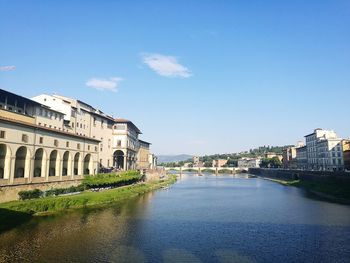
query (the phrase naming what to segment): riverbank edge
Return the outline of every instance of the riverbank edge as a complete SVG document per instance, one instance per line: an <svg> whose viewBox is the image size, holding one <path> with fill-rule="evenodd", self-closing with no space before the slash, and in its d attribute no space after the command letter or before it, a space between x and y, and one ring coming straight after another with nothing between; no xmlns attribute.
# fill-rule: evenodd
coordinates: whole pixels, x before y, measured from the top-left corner
<svg viewBox="0 0 350 263"><path fill-rule="evenodd" d="M309 193L318 197L329 201L346 205L350 205L350 199L342 198L334 196L330 194L317 191L314 190L310 188L305 185L300 185L301 181L299 180L288 181L286 180L276 179L258 176L258 178L278 183L284 186L291 186L296 187L302 189L308 193Z"/></svg>
<svg viewBox="0 0 350 263"><path fill-rule="evenodd" d="M121 203L129 199L161 188L173 184L177 181L177 175L169 175L168 179L146 183L142 183L96 192L87 191L80 194L69 196L63 196L51 197L21 201L13 201L0 204L0 233L27 221L36 216L47 216L80 209L89 208L99 208L113 204Z"/></svg>

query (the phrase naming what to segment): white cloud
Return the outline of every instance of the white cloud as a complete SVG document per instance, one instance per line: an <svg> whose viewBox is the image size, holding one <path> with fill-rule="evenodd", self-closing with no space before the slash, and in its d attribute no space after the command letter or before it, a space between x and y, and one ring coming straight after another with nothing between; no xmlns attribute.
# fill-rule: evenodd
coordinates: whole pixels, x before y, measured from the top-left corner
<svg viewBox="0 0 350 263"><path fill-rule="evenodd" d="M119 84L123 79L119 77L112 77L108 79L103 79L93 78L87 81L86 84L89 87L99 90L103 91L106 90L116 92L118 88Z"/></svg>
<svg viewBox="0 0 350 263"><path fill-rule="evenodd" d="M12 65L10 66L0 66L0 71L12 71L16 69L16 67Z"/></svg>
<svg viewBox="0 0 350 263"><path fill-rule="evenodd" d="M142 55L143 61L143 63L147 64L150 68L160 75L162 76L169 77L178 77L187 78L191 76L193 76L192 75L189 69L182 65L178 63L176 57L172 56L167 56L159 54L144 54Z"/></svg>

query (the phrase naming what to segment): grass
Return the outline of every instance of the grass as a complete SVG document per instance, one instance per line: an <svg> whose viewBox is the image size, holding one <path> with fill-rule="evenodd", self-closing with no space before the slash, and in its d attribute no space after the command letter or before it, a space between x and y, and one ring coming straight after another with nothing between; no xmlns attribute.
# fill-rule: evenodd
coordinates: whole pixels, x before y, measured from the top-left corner
<svg viewBox="0 0 350 263"><path fill-rule="evenodd" d="M41 215L58 212L69 209L73 209L87 207L101 206L122 201L135 196L143 194L170 184L176 182L176 176L170 176L169 179L152 183L143 183L116 188L99 192L93 192L87 191L77 195L69 196L48 197L23 201L14 201L0 204L0 211L10 211L14 213L23 213L29 215ZM3 224L2 220L6 221L8 217L0 218L0 223Z"/></svg>

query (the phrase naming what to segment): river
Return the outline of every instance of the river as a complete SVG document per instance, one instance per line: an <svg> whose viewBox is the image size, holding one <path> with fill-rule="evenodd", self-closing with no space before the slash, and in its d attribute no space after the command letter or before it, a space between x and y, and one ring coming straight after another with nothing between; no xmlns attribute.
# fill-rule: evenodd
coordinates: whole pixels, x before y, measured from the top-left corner
<svg viewBox="0 0 350 263"><path fill-rule="evenodd" d="M127 201L122 205L96 209L81 210L53 216L34 218L29 222L0 235L0 262L6 262L350 262L350 206L342 205L314 199L298 188L288 187L263 179L229 175L212 175L198 176L194 174L185 174L167 190L159 190Z"/></svg>

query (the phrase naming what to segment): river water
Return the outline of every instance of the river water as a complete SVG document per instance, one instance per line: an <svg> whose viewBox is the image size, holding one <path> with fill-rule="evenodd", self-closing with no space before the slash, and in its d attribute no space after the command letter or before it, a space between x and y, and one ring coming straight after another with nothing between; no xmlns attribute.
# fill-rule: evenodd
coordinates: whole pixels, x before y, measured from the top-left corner
<svg viewBox="0 0 350 263"><path fill-rule="evenodd" d="M212 175L198 176L194 174L185 174L167 190L160 190L130 200L121 206L113 206L106 208L83 210L42 218L36 218L18 228L10 230L0 235L0 262L350 262L350 206L342 205L314 199L298 188L288 187L262 179L228 175Z"/></svg>

